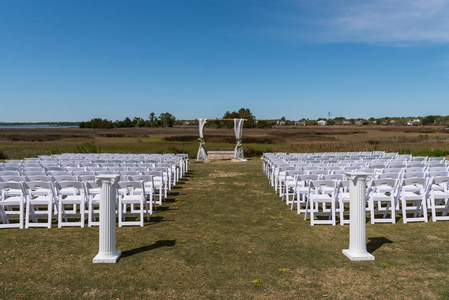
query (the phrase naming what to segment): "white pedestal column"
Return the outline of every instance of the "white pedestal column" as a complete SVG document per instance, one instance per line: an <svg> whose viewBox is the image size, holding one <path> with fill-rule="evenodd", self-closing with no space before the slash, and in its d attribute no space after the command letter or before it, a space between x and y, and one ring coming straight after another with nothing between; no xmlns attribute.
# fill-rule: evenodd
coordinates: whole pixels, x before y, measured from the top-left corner
<svg viewBox="0 0 449 300"><path fill-rule="evenodd" d="M93 263L116 263L122 253L116 250L116 184L121 177L117 175L100 175L95 178L96 183L101 187L100 196L100 212L99 235L99 252L93 259Z"/></svg>
<svg viewBox="0 0 449 300"><path fill-rule="evenodd" d="M346 179L350 181L350 232L349 249L342 250L343 254L353 261L366 260L375 260L374 256L367 252L366 245L366 182L371 179L371 174L365 173L350 172L345 174Z"/></svg>

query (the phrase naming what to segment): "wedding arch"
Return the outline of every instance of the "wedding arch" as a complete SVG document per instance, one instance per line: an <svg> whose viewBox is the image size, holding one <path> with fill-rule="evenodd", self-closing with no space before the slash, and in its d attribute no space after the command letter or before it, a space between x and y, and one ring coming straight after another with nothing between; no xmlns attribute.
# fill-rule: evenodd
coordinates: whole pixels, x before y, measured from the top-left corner
<svg viewBox="0 0 449 300"><path fill-rule="evenodd" d="M199 136L198 141L200 142L199 149L197 155L197 161L202 162L209 162L205 149L204 128L208 121L234 121L234 129L236 137L236 145L234 151L234 157L233 161L246 161L243 154L242 137L243 122L248 119L204 119L198 118L199 124Z"/></svg>

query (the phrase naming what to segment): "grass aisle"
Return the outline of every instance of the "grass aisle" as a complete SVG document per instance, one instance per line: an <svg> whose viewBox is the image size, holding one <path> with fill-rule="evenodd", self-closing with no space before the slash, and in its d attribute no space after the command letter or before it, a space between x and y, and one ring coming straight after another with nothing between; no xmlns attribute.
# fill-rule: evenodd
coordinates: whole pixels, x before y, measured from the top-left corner
<svg viewBox="0 0 449 300"><path fill-rule="evenodd" d="M189 174L172 192L167 202L154 213L143 229L136 226L117 229L117 249L123 252L118 264L91 264L98 250L98 228L63 228L18 230L4 229L0 231L0 299L58 298L183 299L235 299L344 298L392 298L441 299L449 294L448 281L449 237L448 222L405 224L367 224L368 249L377 257L375 262L350 262L340 251L348 247L349 226L311 226L282 202L274 193L262 171L260 160L254 159L244 163L216 162L208 164L191 164Z"/></svg>

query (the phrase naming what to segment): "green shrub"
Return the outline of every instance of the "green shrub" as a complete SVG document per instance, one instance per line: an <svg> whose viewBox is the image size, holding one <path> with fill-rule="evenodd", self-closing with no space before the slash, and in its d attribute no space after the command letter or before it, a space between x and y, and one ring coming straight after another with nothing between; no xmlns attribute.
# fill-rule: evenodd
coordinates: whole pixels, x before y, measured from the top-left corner
<svg viewBox="0 0 449 300"><path fill-rule="evenodd" d="M96 146L94 142L86 142L80 145L76 144L74 151L76 153L100 153L100 151L99 147Z"/></svg>
<svg viewBox="0 0 449 300"><path fill-rule="evenodd" d="M437 150L429 151L421 151L419 152L414 154L414 155L418 156L422 156L439 157L444 157L449 155L449 151L447 150L435 149Z"/></svg>

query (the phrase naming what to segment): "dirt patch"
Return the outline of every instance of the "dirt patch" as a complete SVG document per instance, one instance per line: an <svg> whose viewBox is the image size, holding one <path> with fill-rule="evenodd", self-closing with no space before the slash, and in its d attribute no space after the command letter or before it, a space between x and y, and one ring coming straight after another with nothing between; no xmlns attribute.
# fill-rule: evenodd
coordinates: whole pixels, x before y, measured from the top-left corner
<svg viewBox="0 0 449 300"><path fill-rule="evenodd" d="M225 172L215 171L211 173L211 177L216 178L229 178L242 176L246 175L244 173L234 172Z"/></svg>

